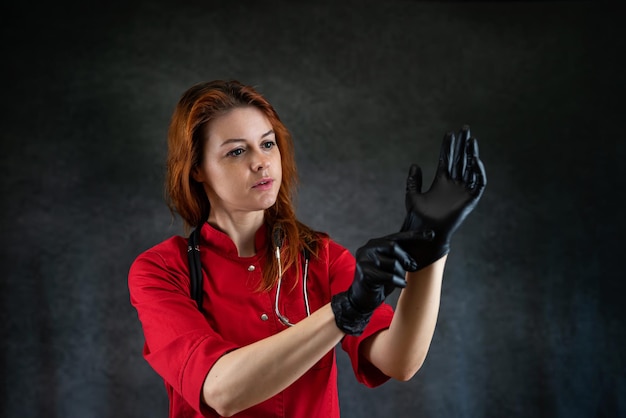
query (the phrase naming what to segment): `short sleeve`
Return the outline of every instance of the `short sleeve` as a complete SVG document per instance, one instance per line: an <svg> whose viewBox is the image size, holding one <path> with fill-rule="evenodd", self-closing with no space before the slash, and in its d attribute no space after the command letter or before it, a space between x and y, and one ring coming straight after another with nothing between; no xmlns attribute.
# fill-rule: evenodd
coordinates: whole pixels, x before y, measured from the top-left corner
<svg viewBox="0 0 626 418"><path fill-rule="evenodd" d="M207 374L216 361L224 354L237 348L236 344L226 341L215 332L189 295L189 270L187 264L186 243L182 237L173 237L138 256L130 267L128 281L131 303L136 310L143 329L145 341L143 355L152 368L192 406L198 411L204 408L201 401L202 387Z"/></svg>
<svg viewBox="0 0 626 418"><path fill-rule="evenodd" d="M394 311L390 305L383 303L376 309L362 335L358 336L345 336L342 341L342 349L349 355L353 370L358 381L369 387L375 387L387 382L391 378L383 373L361 354L360 347L363 341L370 336L390 326ZM329 271L331 287L331 296L347 290L352 283L356 264L354 256L345 248L330 240L328 247L329 263Z"/></svg>

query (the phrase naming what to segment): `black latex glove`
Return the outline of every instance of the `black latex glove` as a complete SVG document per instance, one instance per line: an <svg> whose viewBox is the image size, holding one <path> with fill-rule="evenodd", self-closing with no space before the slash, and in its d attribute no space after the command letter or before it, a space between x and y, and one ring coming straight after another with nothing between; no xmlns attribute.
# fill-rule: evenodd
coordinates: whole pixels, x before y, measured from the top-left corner
<svg viewBox="0 0 626 418"><path fill-rule="evenodd" d="M404 288L407 284L404 277L406 271L413 271L417 269L417 263L395 242L399 239L407 239L414 240L419 234L410 231L370 240L356 251L356 267L353 283L347 291L332 296L331 304L338 327L349 335L361 335L373 312L396 287Z"/></svg>
<svg viewBox="0 0 626 418"><path fill-rule="evenodd" d="M420 269L432 263L449 252L451 237L467 216L474 208L482 195L487 182L485 168L479 157L478 144L476 139L470 136L469 125L462 128L457 137L451 131L444 136L436 175L429 190L422 194L422 172L420 167L414 163L410 168L406 188L406 206L407 214L400 231L418 231L425 235L430 235L433 240L413 239L402 239L398 241L401 246L417 262Z"/></svg>

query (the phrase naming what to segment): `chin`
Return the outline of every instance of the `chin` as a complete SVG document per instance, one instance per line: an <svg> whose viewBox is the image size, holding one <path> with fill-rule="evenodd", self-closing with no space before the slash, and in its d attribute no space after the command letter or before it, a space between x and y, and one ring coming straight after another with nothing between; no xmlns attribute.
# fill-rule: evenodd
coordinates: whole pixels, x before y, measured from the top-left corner
<svg viewBox="0 0 626 418"><path fill-rule="evenodd" d="M273 200L272 202L265 205L263 205L263 210L266 210L270 208L275 205L276 201L277 200Z"/></svg>
<svg viewBox="0 0 626 418"><path fill-rule="evenodd" d="M265 210L270 208L274 205L275 205L277 199L275 198L271 199L264 199L260 202L259 203L259 210Z"/></svg>

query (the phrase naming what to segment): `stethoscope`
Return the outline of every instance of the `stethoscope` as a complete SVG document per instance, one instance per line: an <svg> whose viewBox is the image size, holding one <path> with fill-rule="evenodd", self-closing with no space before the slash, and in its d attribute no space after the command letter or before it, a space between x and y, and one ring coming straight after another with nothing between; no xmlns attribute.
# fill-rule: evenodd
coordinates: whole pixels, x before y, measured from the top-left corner
<svg viewBox="0 0 626 418"><path fill-rule="evenodd" d="M276 225L273 230L273 243L275 247L275 254L278 266L279 274L277 285L274 310L276 315L280 322L286 326L290 327L294 325L286 316L282 315L279 309L279 300L283 273L280 252L283 239L283 231L281 225ZM307 285L309 258L309 252L305 249L303 249L304 266L303 269L303 293L306 313L307 317L310 316L310 309L308 297Z"/></svg>
<svg viewBox="0 0 626 418"><path fill-rule="evenodd" d="M188 252L190 275L190 295L196 302L198 309L203 313L202 300L203 295L202 288L202 270L200 256L199 238L201 225L193 230L188 239ZM281 314L279 307L279 300L283 276L280 252L284 233L279 224L273 228L273 241L275 248L275 254L278 264L279 275L277 285L274 307L275 313L280 322L286 326L290 327L294 325L287 317ZM303 257L304 261L303 272L303 291L306 314L310 317L310 309L308 297L307 285L309 258L309 252L303 248Z"/></svg>

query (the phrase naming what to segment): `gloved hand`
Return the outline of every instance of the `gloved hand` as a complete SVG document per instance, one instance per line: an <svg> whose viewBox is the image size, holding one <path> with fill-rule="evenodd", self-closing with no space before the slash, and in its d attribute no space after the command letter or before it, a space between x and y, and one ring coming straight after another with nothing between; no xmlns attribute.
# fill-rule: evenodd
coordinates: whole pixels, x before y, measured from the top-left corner
<svg viewBox="0 0 626 418"><path fill-rule="evenodd" d="M337 326L348 335L361 335L373 312L396 287L406 287L405 270L413 271L418 267L415 262L395 241L399 239L416 239L419 234L412 231L408 231L370 240L356 251L356 267L353 283L347 291L332 296L331 304Z"/></svg>
<svg viewBox="0 0 626 418"><path fill-rule="evenodd" d="M416 164L411 165L407 180L405 201L407 213L400 231L417 231L432 238L431 240L402 238L396 241L418 263L418 270L432 263L449 252L451 237L467 216L473 210L483 193L487 182L485 168L479 157L478 144L476 139L470 136L470 128L465 124L456 138L453 132L446 133L442 144L438 166L434 180L429 190L422 194L422 169Z"/></svg>

